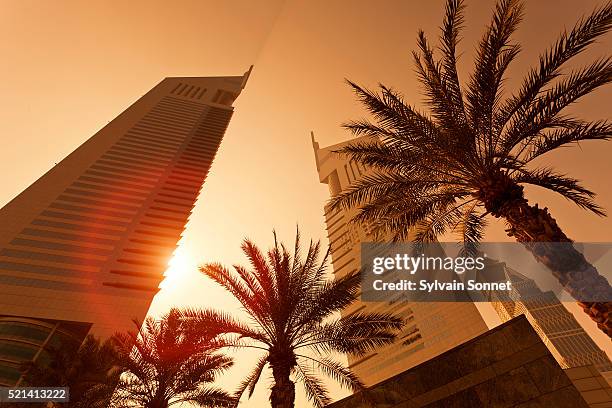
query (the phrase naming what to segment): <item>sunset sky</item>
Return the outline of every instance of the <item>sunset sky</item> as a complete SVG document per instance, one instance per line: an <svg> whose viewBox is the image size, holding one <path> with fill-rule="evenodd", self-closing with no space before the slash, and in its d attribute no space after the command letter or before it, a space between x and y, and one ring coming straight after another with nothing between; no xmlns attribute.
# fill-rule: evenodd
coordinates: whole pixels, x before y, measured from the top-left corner
<svg viewBox="0 0 612 408"><path fill-rule="evenodd" d="M415 32L422 27L435 42L443 14L444 1L370 0L246 1L90 1L0 0L0 75L0 133L4 141L0 154L0 206L6 203L161 80L169 76L212 76L241 75L252 63L255 67L247 85L235 104L235 113L162 289L150 309L157 316L173 305L235 308L233 301L195 270L201 262L245 263L239 247L245 236L267 248L272 242L273 227L284 241L292 241L298 222L304 236L327 241L322 207L329 194L326 185L319 185L310 138L311 129L322 147L349 139L349 135L339 126L343 121L363 117L363 111L343 81L345 77L372 88L380 81L403 92L407 100L418 105L423 101L414 75L410 51L415 47ZM515 38L524 48L506 83L508 90L520 83L523 74L564 27L571 28L577 18L604 2L591 0L528 1L525 20ZM611 164L612 143L591 142L556 153L544 162L576 177L599 194L598 202L612 212ZM601 218L582 211L558 196L530 189L527 198L548 207L568 236L578 241L612 242L612 218ZM472 67L472 53L491 14L492 0L468 1L460 67L463 81ZM610 118L611 86L590 96L573 109L588 119ZM572 305L568 305L602 348L612 355L610 341ZM502 224L491 224L486 240L507 241ZM257 407L269 396L265 386L257 389L255 397L242 406ZM592 48L591 58L610 51L612 35ZM235 384L253 356L237 357L242 361L227 384ZM490 326L499 321L484 307Z"/></svg>

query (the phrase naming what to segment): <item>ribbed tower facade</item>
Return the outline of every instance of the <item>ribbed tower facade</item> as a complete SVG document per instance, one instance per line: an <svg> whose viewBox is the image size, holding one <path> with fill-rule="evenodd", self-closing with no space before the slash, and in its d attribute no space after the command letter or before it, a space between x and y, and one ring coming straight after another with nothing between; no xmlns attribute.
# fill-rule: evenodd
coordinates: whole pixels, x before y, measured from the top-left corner
<svg viewBox="0 0 612 408"><path fill-rule="evenodd" d="M358 358L349 358L349 367L368 385L372 385L391 377L434 357L488 330L487 326L473 303L469 302L458 303L452 302L427 303L407 302L364 302L358 301L345 311L345 316L357 312L389 312L401 316L407 323L395 344L381 348L365 356ZM324 213L331 250L333 270L336 277L341 277L348 273L360 270L361 266L360 242L371 242L375 239L367 227L362 227L349 223L357 210L333 210L326 205L324 209ZM369 171L363 165L332 153L349 142L321 148L312 135L312 140L317 168L320 182L328 185L331 196L337 195Z"/></svg>
<svg viewBox="0 0 612 408"><path fill-rule="evenodd" d="M612 371L612 364L604 351L600 349L580 325L574 317L563 305L552 291L542 291L533 280L499 262L489 268L498 268L506 276L506 280L512 280L512 292L491 292L491 299L493 307L504 322L520 315L524 314L562 368L572 368L588 365L592 365L603 373Z"/></svg>
<svg viewBox="0 0 612 408"><path fill-rule="evenodd" d="M242 90L248 77L248 73L243 76L223 77L188 77L166 78L0 210L0 385L14 385L20 381L19 364L25 361L45 358L45 348L65 342L80 343L88 332L105 338L117 331L133 329L132 319L144 318L187 222L232 115L232 103Z"/></svg>

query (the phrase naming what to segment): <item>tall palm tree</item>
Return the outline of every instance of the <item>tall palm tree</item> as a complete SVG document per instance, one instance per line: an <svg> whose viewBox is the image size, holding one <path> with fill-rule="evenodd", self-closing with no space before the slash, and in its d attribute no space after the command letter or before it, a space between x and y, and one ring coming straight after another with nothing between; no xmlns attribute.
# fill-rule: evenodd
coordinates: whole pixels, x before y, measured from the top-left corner
<svg viewBox="0 0 612 408"><path fill-rule="evenodd" d="M113 341L118 351L119 360L118 364L124 373L117 385L116 391L109 406L113 408L132 407L155 408L164 408L184 402L193 403L203 407L229 407L235 405L235 398L223 391L210 385L223 372L232 367L232 359L219 352L220 345L208 331L202 331L196 339L181 331L180 312L173 309L159 320L148 317L142 327L136 323L139 331L114 335Z"/></svg>
<svg viewBox="0 0 612 408"><path fill-rule="evenodd" d="M55 404L62 407L73 408L106 407L121 373L116 369L117 359L116 351L109 340L102 342L92 335L88 335L80 346L73 344L63 344L57 347L50 348L46 351L48 358L24 365L24 386L38 386L69 387L70 401ZM45 407L48 405L41 402L38 406ZM24 404L33 408L37 404Z"/></svg>
<svg viewBox="0 0 612 408"><path fill-rule="evenodd" d="M355 136L365 136L338 151L372 168L373 172L330 200L333 207L360 207L354 221L371 225L382 236L392 236L397 240L406 240L411 233L419 241L430 241L447 232L455 231L469 247L482 238L487 215L506 220L508 235L520 242L551 270L568 292L576 298L602 331L612 337L612 287L573 245L546 208L528 204L522 187L527 184L546 188L562 195L582 208L601 216L605 213L594 201L595 194L575 179L547 167L534 167L534 160L561 147L587 140L609 140L612 135L612 124L605 120L589 122L567 113L565 108L612 80L612 56L603 57L582 68L563 75L566 64L612 28L612 4L608 3L577 23L571 31L562 33L554 45L541 56L536 67L530 70L519 89L507 97L502 86L507 68L519 53L520 47L511 39L522 18L524 5L518 0L499 0L491 22L477 47L474 70L465 87L458 79L456 50L462 28L464 4L462 0L448 0L443 23L438 58L422 30L418 34L418 51L413 53L418 78L424 89L429 112L422 112L407 104L399 93L381 84L379 91L371 91L349 81L358 98L373 116L374 120L359 120L344 124Z"/></svg>
<svg viewBox="0 0 612 408"><path fill-rule="evenodd" d="M304 258L301 253L299 230L292 253L274 237L274 246L265 255L252 241L244 240L242 249L250 261L251 269L235 265L235 274L220 264L206 264L199 269L227 290L239 301L249 318L249 324L222 313L194 311L185 314L186 328L196 333L200 330L209 330L213 327L224 333L233 346L262 350L262 355L252 371L241 384L237 393L239 399L247 389L250 397L266 366L272 370L273 384L271 388L270 400L272 408L289 408L294 406L295 388L292 378L302 383L309 399L317 407L322 407L331 401L326 387L319 377L317 369L352 390L362 389L362 383L354 374L334 357L334 353L363 354L379 346L393 343L397 332L403 325L403 320L390 314L368 313L356 313L341 318L338 313L355 301L359 293L360 277L356 272L331 281L326 275L328 250L319 264L321 248L320 243L311 241Z"/></svg>

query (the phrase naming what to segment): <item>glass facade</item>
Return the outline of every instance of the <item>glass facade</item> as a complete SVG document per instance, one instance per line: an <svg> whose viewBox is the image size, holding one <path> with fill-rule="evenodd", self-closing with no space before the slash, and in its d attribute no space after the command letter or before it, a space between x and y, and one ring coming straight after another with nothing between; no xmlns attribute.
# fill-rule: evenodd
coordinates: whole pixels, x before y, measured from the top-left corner
<svg viewBox="0 0 612 408"><path fill-rule="evenodd" d="M57 348L63 345L79 346L92 325L88 323L47 320L39 320L22 317L8 316L0 316L0 386L13 386L19 383L22 373L20 367L25 363L33 361L39 361L45 357L45 350L52 348Z"/></svg>

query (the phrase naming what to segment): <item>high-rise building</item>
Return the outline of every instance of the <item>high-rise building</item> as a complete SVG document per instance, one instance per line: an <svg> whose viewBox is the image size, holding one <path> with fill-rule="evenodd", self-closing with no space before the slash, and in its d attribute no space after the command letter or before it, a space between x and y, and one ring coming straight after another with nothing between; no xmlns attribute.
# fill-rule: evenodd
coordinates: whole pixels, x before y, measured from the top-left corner
<svg viewBox="0 0 612 408"><path fill-rule="evenodd" d="M502 262L497 262L488 266L488 268L497 268L502 280L512 281L512 291L499 291L491 292L491 299L493 307L504 322L520 315L524 314L562 368L571 368L592 365L603 373L612 372L612 364L604 351L600 349L572 315L563 305L552 291L542 291L537 285L535 281L512 269Z"/></svg>
<svg viewBox="0 0 612 408"><path fill-rule="evenodd" d="M80 343L88 332L105 338L115 332L134 328L131 320L144 318L186 224L233 112L232 104L246 83L250 71L242 76L220 77L182 77L166 78L1 209L0 214L0 385L13 385L20 382L19 364L26 361L45 358L45 348L64 342Z"/></svg>
<svg viewBox="0 0 612 408"><path fill-rule="evenodd" d="M428 303L406 302L364 302L358 301L345 311L345 316L359 311L370 312L389 312L399 315L407 321L406 325L395 344L381 348L360 358L349 358L349 367L368 385L372 385L432 358L486 331L487 327L475 305L470 302L448 302ZM360 243L373 241L373 236L367 227L360 227L349 222L358 210L333 210L326 205L324 211L331 251L333 269L336 278L360 269ZM350 142L338 144L324 148L320 148L313 135L312 139L316 163L320 182L328 185L331 196L335 196L369 171L362 164L351 161L332 152Z"/></svg>

